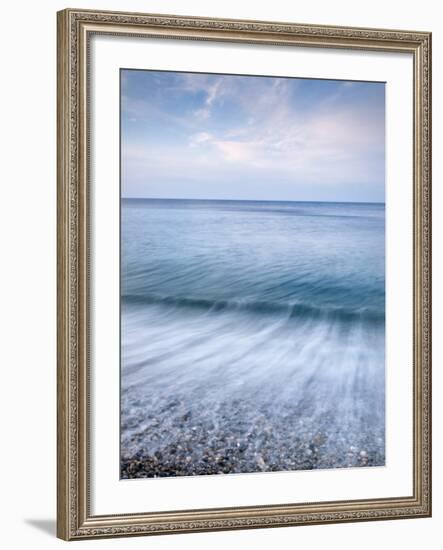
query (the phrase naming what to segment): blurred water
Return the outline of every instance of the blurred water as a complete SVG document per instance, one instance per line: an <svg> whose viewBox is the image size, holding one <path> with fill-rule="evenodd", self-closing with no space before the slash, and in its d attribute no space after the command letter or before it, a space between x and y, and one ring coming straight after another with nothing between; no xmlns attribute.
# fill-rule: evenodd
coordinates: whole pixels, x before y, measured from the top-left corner
<svg viewBox="0 0 443 550"><path fill-rule="evenodd" d="M122 313L121 436L123 477L140 477L379 465L384 464L384 319L385 312L384 243L385 208L379 204L156 200L124 199L122 203Z"/></svg>

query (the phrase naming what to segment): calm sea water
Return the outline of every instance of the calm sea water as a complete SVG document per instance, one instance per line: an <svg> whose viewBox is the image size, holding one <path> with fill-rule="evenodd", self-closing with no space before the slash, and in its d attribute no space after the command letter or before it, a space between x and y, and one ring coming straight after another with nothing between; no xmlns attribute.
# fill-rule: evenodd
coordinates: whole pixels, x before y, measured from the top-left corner
<svg viewBox="0 0 443 550"><path fill-rule="evenodd" d="M121 276L121 431L122 477L141 477L380 465L384 464L385 208L380 204L122 199Z"/></svg>

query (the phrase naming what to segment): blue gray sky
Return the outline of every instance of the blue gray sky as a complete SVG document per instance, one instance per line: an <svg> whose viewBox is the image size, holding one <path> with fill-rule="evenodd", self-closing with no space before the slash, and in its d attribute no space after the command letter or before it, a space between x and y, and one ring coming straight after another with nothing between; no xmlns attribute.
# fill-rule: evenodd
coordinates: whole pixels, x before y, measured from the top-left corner
<svg viewBox="0 0 443 550"><path fill-rule="evenodd" d="M122 197L208 199L385 202L385 85L381 83L227 75L131 70L121 70L121 111Z"/></svg>

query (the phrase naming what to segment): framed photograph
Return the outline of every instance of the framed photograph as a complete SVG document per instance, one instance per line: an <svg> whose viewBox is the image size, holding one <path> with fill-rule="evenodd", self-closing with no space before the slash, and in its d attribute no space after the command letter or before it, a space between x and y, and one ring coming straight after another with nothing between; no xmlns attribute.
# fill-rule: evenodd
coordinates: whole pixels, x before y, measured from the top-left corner
<svg viewBox="0 0 443 550"><path fill-rule="evenodd" d="M431 515L430 195L431 191L431 36L428 32L352 28L69 9L58 13L58 537L76 539L423 517Z"/></svg>

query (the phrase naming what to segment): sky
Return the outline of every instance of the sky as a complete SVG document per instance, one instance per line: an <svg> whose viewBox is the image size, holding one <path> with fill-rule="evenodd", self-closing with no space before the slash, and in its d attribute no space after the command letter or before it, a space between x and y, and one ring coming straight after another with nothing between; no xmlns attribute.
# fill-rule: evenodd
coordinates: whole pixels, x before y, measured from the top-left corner
<svg viewBox="0 0 443 550"><path fill-rule="evenodd" d="M385 84L381 83L253 76L223 75L126 69L121 71L121 129L122 197L248 200L385 202Z"/></svg>

